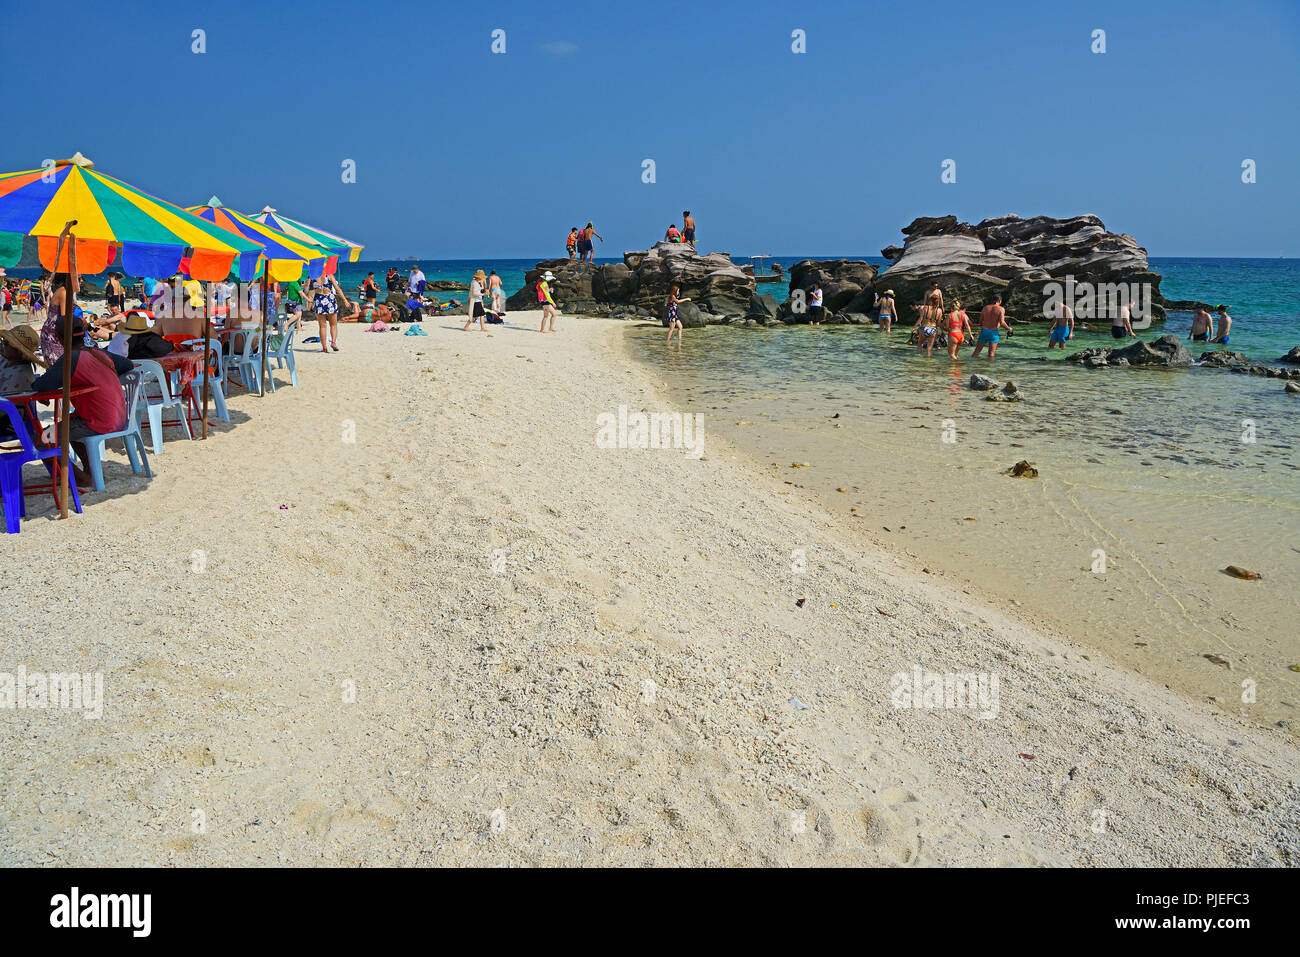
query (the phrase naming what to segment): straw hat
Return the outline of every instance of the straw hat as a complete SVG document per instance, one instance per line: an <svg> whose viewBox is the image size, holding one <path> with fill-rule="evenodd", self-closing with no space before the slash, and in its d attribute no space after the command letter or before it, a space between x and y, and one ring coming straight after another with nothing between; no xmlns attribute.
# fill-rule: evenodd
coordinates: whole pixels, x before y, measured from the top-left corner
<svg viewBox="0 0 1300 957"><path fill-rule="evenodd" d="M38 356L36 351L40 344L40 337L38 332L31 326L23 324L10 329L0 329L0 338L12 346L22 354L30 361L45 367L47 363Z"/></svg>
<svg viewBox="0 0 1300 957"><path fill-rule="evenodd" d="M893 290L892 289L888 289L885 291L885 295L890 296L894 296L895 294Z"/></svg>
<svg viewBox="0 0 1300 957"><path fill-rule="evenodd" d="M119 330L128 335L134 335L152 331L150 327L148 318L140 312L133 312L121 326Z"/></svg>
<svg viewBox="0 0 1300 957"><path fill-rule="evenodd" d="M486 279L486 275L480 267L477 271L472 278L476 280L481 280Z"/></svg>

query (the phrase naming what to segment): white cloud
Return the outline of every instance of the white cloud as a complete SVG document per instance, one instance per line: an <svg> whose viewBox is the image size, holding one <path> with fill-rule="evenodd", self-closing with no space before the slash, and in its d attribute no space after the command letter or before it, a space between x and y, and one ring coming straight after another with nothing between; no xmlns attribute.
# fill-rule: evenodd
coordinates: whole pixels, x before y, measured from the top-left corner
<svg viewBox="0 0 1300 957"><path fill-rule="evenodd" d="M556 56L567 56L578 52L579 48L577 44L570 41L552 41L541 45L541 49L547 53Z"/></svg>

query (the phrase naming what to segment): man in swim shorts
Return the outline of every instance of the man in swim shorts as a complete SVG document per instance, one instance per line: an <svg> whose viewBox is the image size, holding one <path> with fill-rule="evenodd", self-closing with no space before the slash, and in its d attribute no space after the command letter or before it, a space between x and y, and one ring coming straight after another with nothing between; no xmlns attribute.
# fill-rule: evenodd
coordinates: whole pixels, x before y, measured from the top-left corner
<svg viewBox="0 0 1300 957"><path fill-rule="evenodd" d="M1215 310L1218 315L1217 337L1212 341L1216 344L1222 344L1226 345L1230 343L1229 334L1232 324L1232 319L1228 314L1226 305L1218 305Z"/></svg>
<svg viewBox="0 0 1300 957"><path fill-rule="evenodd" d="M1000 331L1005 328L1010 334L1011 328L1005 321L1005 311L1002 305L1002 295L996 294L990 303L982 309L980 319L980 330L972 358L977 358L983 348L987 345L989 350L989 359L994 360L1000 337Z"/></svg>
<svg viewBox="0 0 1300 957"><path fill-rule="evenodd" d="M1189 335L1189 340L1203 342L1208 342L1213 336L1213 322L1205 304L1198 302L1195 307L1191 328Z"/></svg>
<svg viewBox="0 0 1300 957"><path fill-rule="evenodd" d="M688 209L683 212L683 220L682 241L691 246L693 251L695 248L696 223Z"/></svg>
<svg viewBox="0 0 1300 957"><path fill-rule="evenodd" d="M592 262L594 256L592 238L600 238L603 242L603 236L594 230L593 223L589 221L585 228L581 231L577 244L578 260Z"/></svg>
<svg viewBox="0 0 1300 957"><path fill-rule="evenodd" d="M1049 337L1048 350L1057 344L1064 351L1066 341L1073 337L1074 319L1072 309L1062 301L1055 305L1055 314L1049 332Z"/></svg>
<svg viewBox="0 0 1300 957"><path fill-rule="evenodd" d="M1131 324L1131 314L1130 305L1124 301L1112 319L1111 333L1113 339L1123 339L1136 336Z"/></svg>

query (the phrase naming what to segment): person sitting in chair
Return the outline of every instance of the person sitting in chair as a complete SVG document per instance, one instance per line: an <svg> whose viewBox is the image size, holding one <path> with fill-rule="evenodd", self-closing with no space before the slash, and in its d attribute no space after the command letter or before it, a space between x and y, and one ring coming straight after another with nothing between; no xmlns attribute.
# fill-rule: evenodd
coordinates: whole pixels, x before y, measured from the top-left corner
<svg viewBox="0 0 1300 957"><path fill-rule="evenodd" d="M122 325L119 330L128 337L126 357L133 360L144 360L155 359L173 352L175 347L150 327L147 317L138 312L130 315Z"/></svg>
<svg viewBox="0 0 1300 957"><path fill-rule="evenodd" d="M92 477L82 467L90 460L84 442L87 437L120 431L126 426L126 407L123 389L118 376L133 369L131 362L115 354L84 346L85 324L78 318L72 317L72 367L71 384L73 388L90 387L91 391L75 396L75 411L69 422L71 444L82 464L71 463L79 485L93 485ZM31 384L34 392L62 390L64 364L70 355L65 353ZM62 340L70 317L60 316L56 325L56 333Z"/></svg>

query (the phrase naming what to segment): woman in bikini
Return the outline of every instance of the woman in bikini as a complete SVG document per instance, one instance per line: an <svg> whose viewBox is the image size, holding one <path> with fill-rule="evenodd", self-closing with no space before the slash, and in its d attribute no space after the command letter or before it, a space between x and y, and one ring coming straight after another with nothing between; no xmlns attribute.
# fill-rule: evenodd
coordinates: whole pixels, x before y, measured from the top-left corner
<svg viewBox="0 0 1300 957"><path fill-rule="evenodd" d="M887 290L878 302L878 327L888 333L897 317L896 305L894 298L894 290Z"/></svg>
<svg viewBox="0 0 1300 957"><path fill-rule="evenodd" d="M967 334L973 334L967 315L962 307L961 300L954 300L953 308L948 317L946 330L948 339L949 358L954 360L958 358L958 352Z"/></svg>
<svg viewBox="0 0 1300 957"><path fill-rule="evenodd" d="M921 353L923 345L927 357L931 356L933 346L939 332L939 328L942 321L942 306L940 297L935 290L920 311L920 315L914 332L919 330L919 334L916 339L917 354Z"/></svg>

